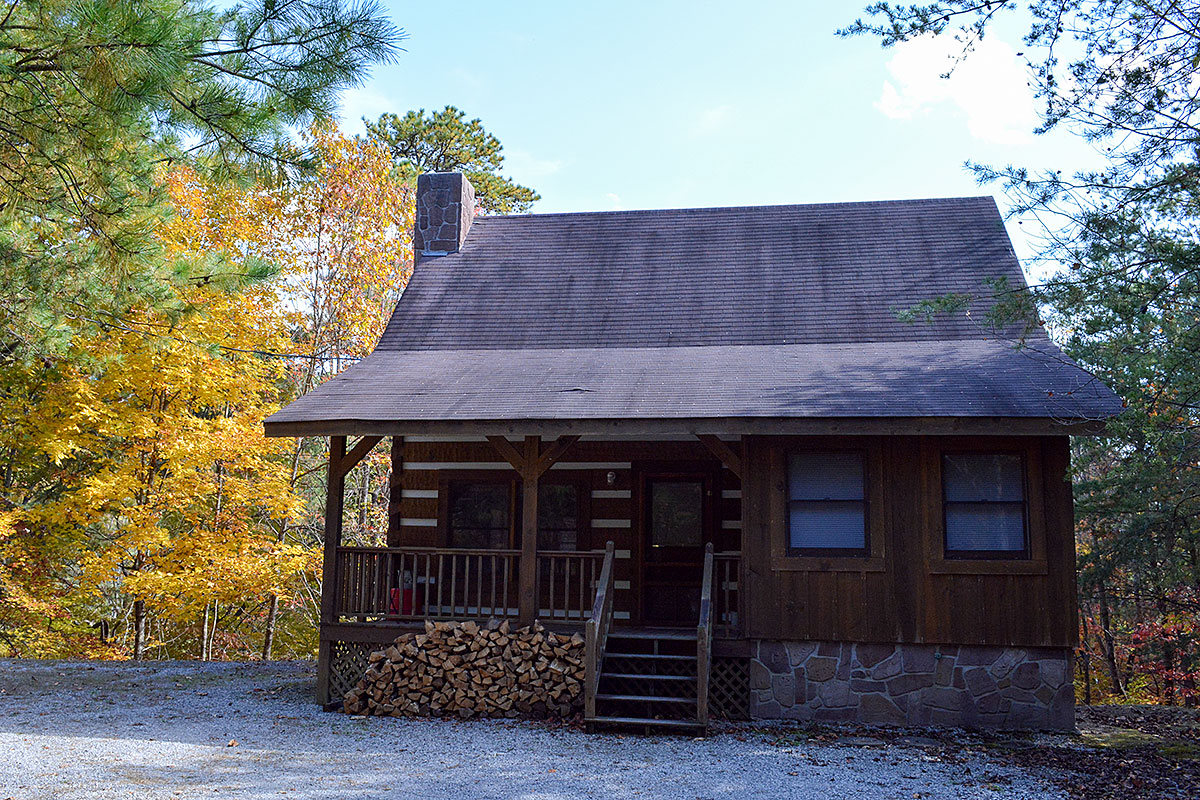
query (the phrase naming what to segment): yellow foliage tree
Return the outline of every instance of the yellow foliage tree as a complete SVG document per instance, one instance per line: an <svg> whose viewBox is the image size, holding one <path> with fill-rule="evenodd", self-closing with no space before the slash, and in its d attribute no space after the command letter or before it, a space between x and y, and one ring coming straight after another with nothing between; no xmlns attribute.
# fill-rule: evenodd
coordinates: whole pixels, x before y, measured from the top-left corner
<svg viewBox="0 0 1200 800"><path fill-rule="evenodd" d="M72 357L48 364L0 364L5 386L25 388L0 396L0 411L14 422L0 438L0 454L9 454L9 469L0 464L8 507L0 509L0 641L9 634L9 653L113 655L127 645L136 658L169 639L210 654L218 623L267 615L264 654L269 658L279 604L294 601L311 617L319 574L320 508L307 509L303 499L320 497L324 442L265 439L261 420L290 398L315 386L371 350L411 272L412 191L392 181L390 156L380 146L343 137L330 127L310 132L321 162L314 178L297 185L269 188L210 185L185 168L163 176L176 213L160 232L168 257L190 263L189 282L176 290L190 312L176 317L148 310L117 320L99 320L98 333L76 340ZM365 499L386 480L386 455L380 452L358 469ZM386 516L366 499L358 505L360 530L379 530ZM90 621L114 620L115 641L103 634L78 647ZM54 643L36 631L48 621L60 620Z"/></svg>

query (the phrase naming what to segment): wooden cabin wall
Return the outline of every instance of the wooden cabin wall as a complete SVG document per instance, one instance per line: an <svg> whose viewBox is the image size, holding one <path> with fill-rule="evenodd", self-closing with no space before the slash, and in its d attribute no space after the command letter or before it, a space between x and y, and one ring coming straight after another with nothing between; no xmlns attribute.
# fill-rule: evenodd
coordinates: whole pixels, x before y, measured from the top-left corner
<svg viewBox="0 0 1200 800"><path fill-rule="evenodd" d="M635 599L641 597L637 561L642 536L640 515L636 509L638 471L684 464L711 469L717 476L714 504L717 526L717 550L739 550L742 520L740 482L699 440L685 438L649 441L595 441L585 438L574 444L542 479L578 479L587 491L584 506L587 517L586 534L579 543L579 549L603 549L608 540L613 540L616 558L614 610L616 620L637 621L640 610ZM417 437L397 438L393 444L392 498L389 513L388 546L446 546L440 519L444 519L442 489L446 479L470 477L515 477L515 473L490 443L480 437ZM513 525L519 525L520 509L513 509ZM617 478L611 486L606 479L611 471Z"/></svg>
<svg viewBox="0 0 1200 800"><path fill-rule="evenodd" d="M747 437L743 471L744 534L743 565L746 631L750 637L767 639L1072 647L1077 634L1072 496L1067 478L1069 437L841 437L824 441L830 447L873 447L876 477L868 477L869 514L881 528L882 552L869 559L791 559L778 557L786 530L786 451L799 442L785 437ZM947 562L940 558L941 490L937 464L944 448L1019 448L1029 452L1026 465L1033 558L1029 561Z"/></svg>

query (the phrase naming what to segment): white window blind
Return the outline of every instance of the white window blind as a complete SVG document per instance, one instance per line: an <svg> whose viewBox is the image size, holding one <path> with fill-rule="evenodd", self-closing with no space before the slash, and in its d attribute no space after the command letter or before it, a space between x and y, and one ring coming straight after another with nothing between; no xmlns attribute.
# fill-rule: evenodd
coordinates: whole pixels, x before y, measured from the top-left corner
<svg viewBox="0 0 1200 800"><path fill-rule="evenodd" d="M945 548L947 553L967 555L984 554L1017 555L1027 551L1026 514L1023 461L1019 454L971 453L967 454L944 454L943 459L943 481L945 512Z"/></svg>
<svg viewBox="0 0 1200 800"><path fill-rule="evenodd" d="M866 550L866 507L863 457L861 453L799 453L788 456L788 545L790 551L819 550Z"/></svg>

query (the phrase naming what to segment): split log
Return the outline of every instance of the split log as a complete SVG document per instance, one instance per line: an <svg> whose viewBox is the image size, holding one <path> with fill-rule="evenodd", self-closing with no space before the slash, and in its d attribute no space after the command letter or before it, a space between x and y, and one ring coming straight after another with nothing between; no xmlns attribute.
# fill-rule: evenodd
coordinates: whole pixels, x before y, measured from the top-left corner
<svg viewBox="0 0 1200 800"><path fill-rule="evenodd" d="M513 630L508 621L490 620L482 626L475 622L426 621L423 633L403 634L387 646L370 654L363 678L344 696L345 713L387 716L456 716L464 719L479 716L571 716L581 708L584 676L584 638L578 634L567 637L547 630L539 623Z"/></svg>

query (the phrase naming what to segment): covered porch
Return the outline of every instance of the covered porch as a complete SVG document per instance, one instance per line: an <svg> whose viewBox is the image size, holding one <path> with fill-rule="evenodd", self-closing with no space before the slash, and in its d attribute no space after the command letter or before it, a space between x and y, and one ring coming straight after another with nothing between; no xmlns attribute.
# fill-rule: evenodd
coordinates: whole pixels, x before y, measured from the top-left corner
<svg viewBox="0 0 1200 800"><path fill-rule="evenodd" d="M387 547L353 546L342 542L342 505L347 473L385 437L331 437L327 508L318 697L324 705L338 700L365 665L365 655L402 633L423 628L427 622L502 619L519 626L537 622L558 632L578 632L586 636L589 672L587 706L594 709L610 633L618 638L656 631L694 655L697 702L706 697L713 652L735 654L742 645L740 527L737 520L723 523L716 503L723 500L740 516L736 490L723 490L714 473L739 466L739 444L712 437L678 436L674 445L606 442L608 459L680 454L706 456L706 462L596 460L597 442L579 444L579 435L561 435L546 443L536 434L517 439L477 435L434 463L433 448L450 448L446 442L392 435L392 515ZM511 534L487 536L472 528L468 532L488 546L461 546L473 538L443 530L456 515L455 502L473 511L470 496L453 488L474 481L496 486L511 481ZM547 520L545 488L579 488L581 509L569 535L554 538L546 530L564 524ZM633 486L595 489L579 475L594 474L599 486ZM618 509L613 503L646 508L644 513ZM663 603L676 607L670 619L660 614ZM696 503L694 514L678 506L692 498Z"/></svg>

